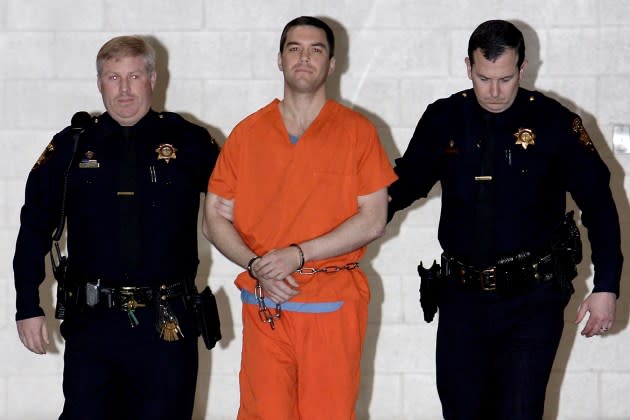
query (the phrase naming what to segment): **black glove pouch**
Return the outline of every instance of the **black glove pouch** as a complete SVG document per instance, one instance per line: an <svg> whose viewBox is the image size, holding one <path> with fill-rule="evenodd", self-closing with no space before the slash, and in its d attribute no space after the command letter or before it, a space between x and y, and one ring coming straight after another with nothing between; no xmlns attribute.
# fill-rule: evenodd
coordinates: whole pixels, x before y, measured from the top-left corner
<svg viewBox="0 0 630 420"><path fill-rule="evenodd" d="M216 343L222 338L220 328L220 322L217 304L215 297L207 285L202 291L193 297L193 308L197 318L197 324L199 332L203 339L206 347L209 350L215 347Z"/></svg>

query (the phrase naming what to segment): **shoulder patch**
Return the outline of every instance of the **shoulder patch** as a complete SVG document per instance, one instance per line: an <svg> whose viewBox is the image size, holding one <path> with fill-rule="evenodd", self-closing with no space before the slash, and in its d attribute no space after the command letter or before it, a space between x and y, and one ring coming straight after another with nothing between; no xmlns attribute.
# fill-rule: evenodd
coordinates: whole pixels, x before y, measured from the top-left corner
<svg viewBox="0 0 630 420"><path fill-rule="evenodd" d="M55 151L55 146L54 146L51 141L46 147L39 157L34 165L31 170L35 170L42 166L43 165L52 157Z"/></svg>
<svg viewBox="0 0 630 420"><path fill-rule="evenodd" d="M573 132L579 136L578 139L581 144L585 147L591 151L595 151L594 143L593 144L589 135L583 126L581 119L579 117L574 119L572 126Z"/></svg>

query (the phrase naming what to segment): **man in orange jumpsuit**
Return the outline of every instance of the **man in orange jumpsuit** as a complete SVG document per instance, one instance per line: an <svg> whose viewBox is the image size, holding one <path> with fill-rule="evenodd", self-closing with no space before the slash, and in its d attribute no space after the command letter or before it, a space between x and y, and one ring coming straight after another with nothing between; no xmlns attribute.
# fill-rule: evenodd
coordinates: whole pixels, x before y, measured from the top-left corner
<svg viewBox="0 0 630 420"><path fill-rule="evenodd" d="M278 65L284 76L284 99L275 100L238 124L227 139L210 181L205 211L204 234L228 258L246 270L235 279L243 301L243 344L240 378L241 397L238 419L353 419L359 390L360 362L367 321L369 290L366 275L357 267L366 245L383 234L387 210L387 186L396 179L373 125L362 115L326 98L325 83L335 66L333 33L327 24L313 17L299 17L288 23L281 36ZM220 211L222 199L233 201L233 221Z"/></svg>

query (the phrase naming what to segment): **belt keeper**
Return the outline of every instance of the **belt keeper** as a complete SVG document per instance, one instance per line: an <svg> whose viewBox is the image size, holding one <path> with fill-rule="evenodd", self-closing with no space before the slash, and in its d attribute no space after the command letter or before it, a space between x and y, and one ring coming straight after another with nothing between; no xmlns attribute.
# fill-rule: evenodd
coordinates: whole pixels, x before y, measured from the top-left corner
<svg viewBox="0 0 630 420"><path fill-rule="evenodd" d="M259 256L256 256L249 260L249 261L247 265L247 270L251 278L258 280L257 279L253 273L253 269L252 266L255 261L263 257Z"/></svg>
<svg viewBox="0 0 630 420"><path fill-rule="evenodd" d="M288 246L290 247L294 247L298 249L300 260L300 264L297 270L301 270L304 266L305 262L305 257L302 248L298 245L299 244L293 243Z"/></svg>

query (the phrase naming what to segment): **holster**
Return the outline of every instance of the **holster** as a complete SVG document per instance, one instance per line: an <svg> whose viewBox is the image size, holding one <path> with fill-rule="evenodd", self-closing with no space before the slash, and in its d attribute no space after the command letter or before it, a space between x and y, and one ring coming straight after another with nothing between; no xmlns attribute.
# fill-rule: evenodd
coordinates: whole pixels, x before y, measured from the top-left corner
<svg viewBox="0 0 630 420"><path fill-rule="evenodd" d="M565 290L571 293L575 290L571 281L577 276L577 265L582 261L582 246L580 233L574 220L574 212L570 211L565 216L563 221L554 231L552 235L552 241L551 254L553 262L554 277L561 289Z"/></svg>
<svg viewBox="0 0 630 420"><path fill-rule="evenodd" d="M192 297L192 308L196 316L198 331L202 338L207 349L210 350L215 347L216 343L222 338L220 328L220 321L217 304L215 297L207 285L200 293L195 293Z"/></svg>
<svg viewBox="0 0 630 420"><path fill-rule="evenodd" d="M424 268L421 261L418 267L418 273L421 279L420 288L420 302L423 313L424 319L428 324L432 321L438 309L438 305L440 285L441 275L440 265L434 260L432 266L428 269Z"/></svg>

